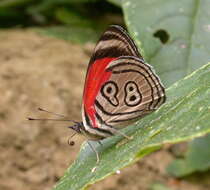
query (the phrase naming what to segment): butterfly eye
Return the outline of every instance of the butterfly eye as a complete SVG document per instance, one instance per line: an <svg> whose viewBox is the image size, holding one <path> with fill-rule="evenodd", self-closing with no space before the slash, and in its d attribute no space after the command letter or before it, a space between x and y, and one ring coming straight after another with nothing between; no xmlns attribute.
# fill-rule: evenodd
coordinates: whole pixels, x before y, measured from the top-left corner
<svg viewBox="0 0 210 190"><path fill-rule="evenodd" d="M103 85L101 90L102 96L104 96L108 101L110 103L114 106L117 106L119 104L118 100L116 96L118 92L118 88L116 83L112 81L109 81L107 82Z"/></svg>
<svg viewBox="0 0 210 190"><path fill-rule="evenodd" d="M138 89L138 87L136 83L132 81L130 81L126 83L125 88L125 100L124 100L126 105L129 106L135 106L141 103L141 95Z"/></svg>

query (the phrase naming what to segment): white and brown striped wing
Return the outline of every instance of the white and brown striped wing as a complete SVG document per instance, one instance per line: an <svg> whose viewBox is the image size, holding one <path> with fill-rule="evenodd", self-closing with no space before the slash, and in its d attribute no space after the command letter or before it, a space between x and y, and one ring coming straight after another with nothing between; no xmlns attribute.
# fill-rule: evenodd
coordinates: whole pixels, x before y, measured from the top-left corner
<svg viewBox="0 0 210 190"><path fill-rule="evenodd" d="M142 117L155 110L162 105L165 101L165 90L158 77L152 69L152 67L147 64L141 59L131 56L122 56L117 59L112 61L106 68L107 72L111 72L112 74L108 81L104 83L100 91L96 97L95 104L97 115L96 115L98 120L105 123L107 125L115 127L121 126L128 121L138 118Z"/></svg>
<svg viewBox="0 0 210 190"><path fill-rule="evenodd" d="M123 127L133 120L144 116L160 107L165 101L165 90L156 74L149 65L145 63L133 41L122 27L113 25L109 27L101 37L98 42L89 63L83 96L83 108L82 106L83 124L86 130L90 134L104 138L116 133L112 130L113 128Z"/></svg>
<svg viewBox="0 0 210 190"><path fill-rule="evenodd" d="M116 58L122 56L131 56L140 57L143 59L138 50L136 46L133 41L127 33L121 26L115 25L111 25L103 34L100 38L95 48L89 63L89 68L96 60L106 58Z"/></svg>

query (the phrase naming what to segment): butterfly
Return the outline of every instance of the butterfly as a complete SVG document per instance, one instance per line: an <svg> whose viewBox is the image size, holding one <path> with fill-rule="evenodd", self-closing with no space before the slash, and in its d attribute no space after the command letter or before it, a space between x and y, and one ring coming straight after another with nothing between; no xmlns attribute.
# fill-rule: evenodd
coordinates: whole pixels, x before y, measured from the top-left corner
<svg viewBox="0 0 210 190"><path fill-rule="evenodd" d="M69 127L77 132L86 136L90 140L100 140L109 137L113 135L120 134L128 138L130 138L118 130L124 127L142 117L154 111L166 101L165 90L159 78L155 73L151 66L146 63L137 48L133 41L129 36L125 29L117 25L111 25L103 34L99 40L90 59L87 71L83 95L82 110L82 122L78 122L74 125ZM97 152L90 143L90 145L97 155L97 160L99 160Z"/></svg>

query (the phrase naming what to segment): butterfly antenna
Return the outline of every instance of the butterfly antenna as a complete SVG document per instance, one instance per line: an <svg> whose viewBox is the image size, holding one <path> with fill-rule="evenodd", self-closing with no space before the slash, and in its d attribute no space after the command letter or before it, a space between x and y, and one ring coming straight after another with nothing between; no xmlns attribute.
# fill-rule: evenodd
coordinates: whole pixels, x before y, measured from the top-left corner
<svg viewBox="0 0 210 190"><path fill-rule="evenodd" d="M65 119L58 119L44 118L34 118L28 117L28 120L44 121L69 121L74 123L76 124L79 122L73 121L75 120ZM47 110L39 107L38 110L39 111L44 112L55 115L56 116L64 118L66 118L68 117L61 114L58 114Z"/></svg>
<svg viewBox="0 0 210 190"><path fill-rule="evenodd" d="M79 122L73 121L75 120L63 119L58 119L44 118L33 118L29 117L26 119L30 120L43 121L68 121L73 122L77 124Z"/></svg>
<svg viewBox="0 0 210 190"><path fill-rule="evenodd" d="M39 107L38 110L39 111L49 113L54 115L57 116L65 118L68 117L61 114L55 113L47 110Z"/></svg>

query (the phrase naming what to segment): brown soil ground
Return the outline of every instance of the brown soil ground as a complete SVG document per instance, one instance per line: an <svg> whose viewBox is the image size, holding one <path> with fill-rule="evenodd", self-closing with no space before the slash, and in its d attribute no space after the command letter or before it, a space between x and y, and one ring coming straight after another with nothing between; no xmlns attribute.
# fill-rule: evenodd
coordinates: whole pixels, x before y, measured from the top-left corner
<svg viewBox="0 0 210 190"><path fill-rule="evenodd" d="M53 117L52 115L37 112L37 108L40 107L59 113L63 113L72 119L81 120L81 115L80 111L85 72L93 44L87 44L84 46L74 45L64 41L41 36L31 31L18 30L0 31L0 62L1 66L0 73L0 176L0 190L24 190L28 189L33 190L50 190L52 187L63 174L65 170L75 158L78 151L83 140L80 136L75 137L76 145L71 148L67 143L68 138L73 132L65 127L70 123L60 122L48 122L28 121L25 119L29 116L41 118ZM166 150L162 150L148 156L136 164L122 170L120 174L111 176L104 180L92 186L90 190L145 190L155 183L163 183L172 189L181 190L205 190L210 189L208 179L204 174L202 177L206 182L201 184L196 181L197 178L192 177L182 180L178 180L168 176L165 171L165 168L172 158L171 154Z"/></svg>

